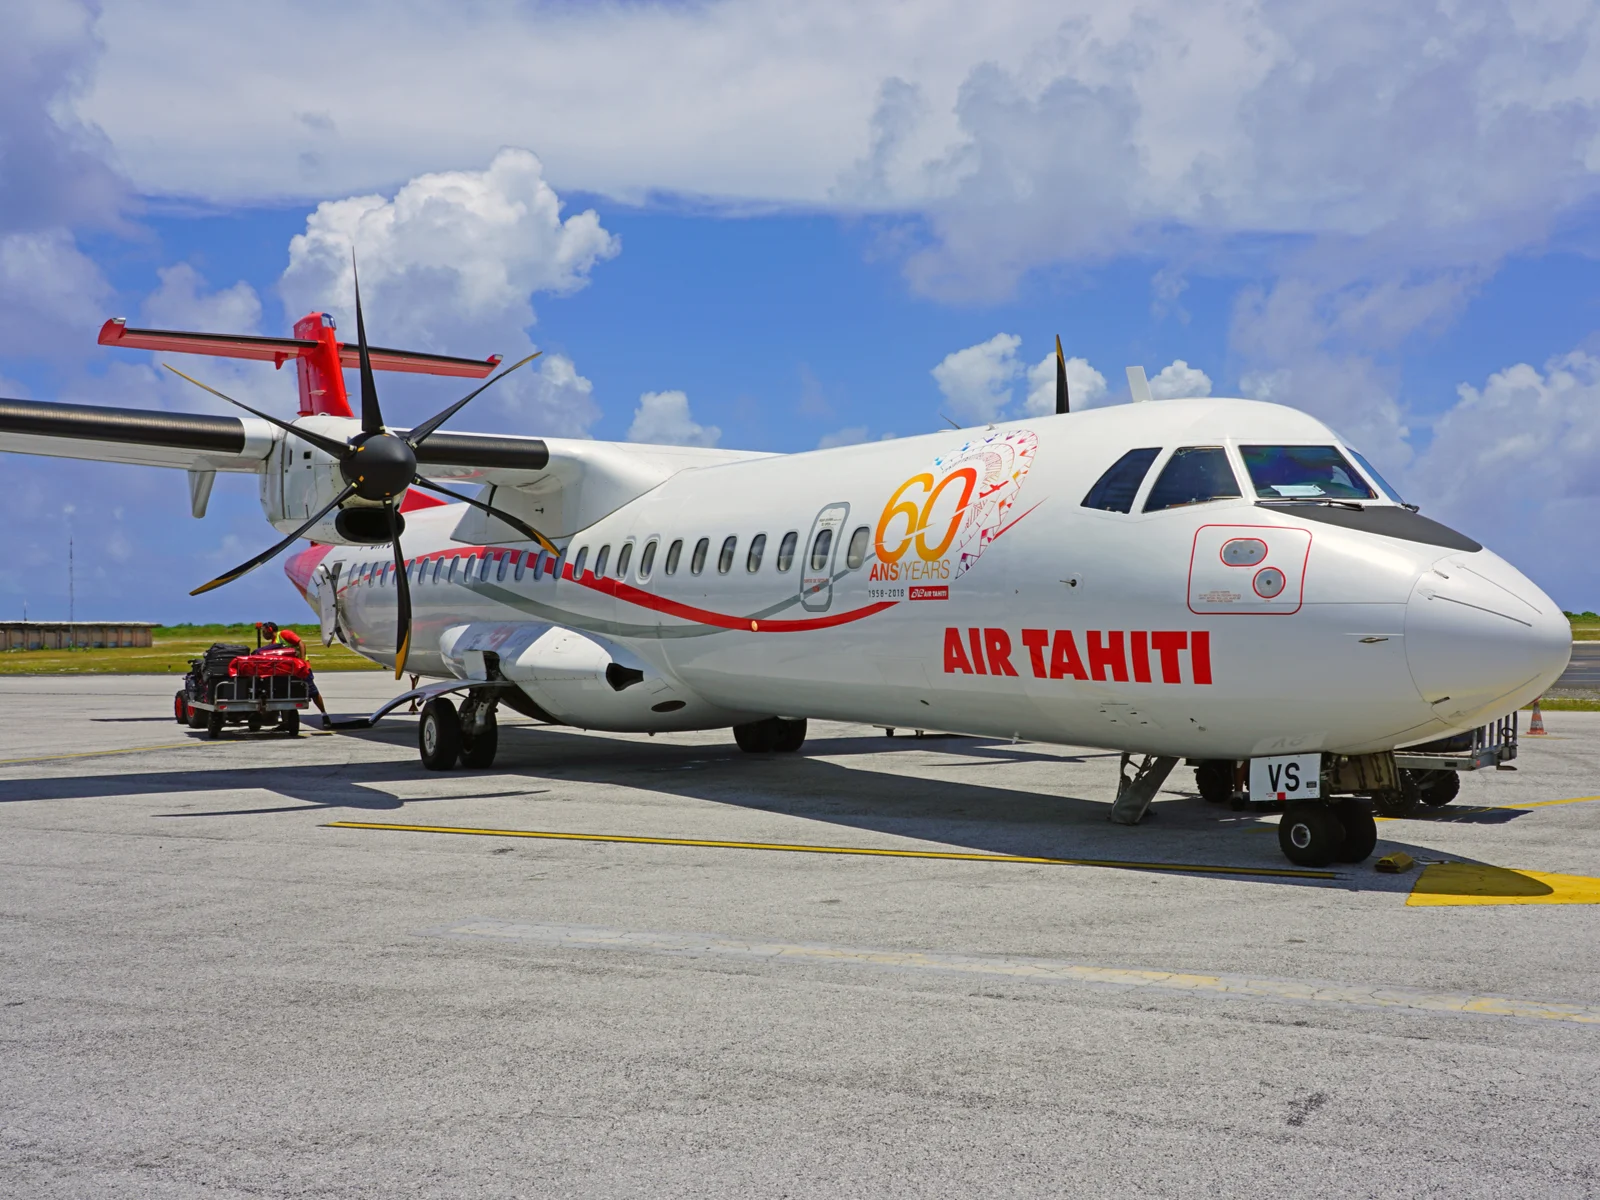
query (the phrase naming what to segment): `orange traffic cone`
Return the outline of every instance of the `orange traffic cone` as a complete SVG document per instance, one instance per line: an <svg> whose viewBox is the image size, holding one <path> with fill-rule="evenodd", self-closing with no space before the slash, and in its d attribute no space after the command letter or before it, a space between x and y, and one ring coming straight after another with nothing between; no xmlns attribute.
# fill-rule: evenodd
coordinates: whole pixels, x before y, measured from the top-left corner
<svg viewBox="0 0 1600 1200"><path fill-rule="evenodd" d="M1541 697L1534 700L1532 707L1532 715L1527 734L1534 736L1541 736L1546 734L1540 707Z"/></svg>

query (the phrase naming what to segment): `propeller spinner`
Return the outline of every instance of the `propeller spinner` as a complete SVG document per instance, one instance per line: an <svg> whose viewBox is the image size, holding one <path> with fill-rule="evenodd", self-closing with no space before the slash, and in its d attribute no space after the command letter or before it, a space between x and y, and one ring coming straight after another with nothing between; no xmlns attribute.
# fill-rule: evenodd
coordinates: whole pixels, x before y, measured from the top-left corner
<svg viewBox="0 0 1600 1200"><path fill-rule="evenodd" d="M520 532L554 555L559 551L544 535L522 520L495 507L423 479L417 472L416 448L466 404L495 383L539 356L538 351L500 372L473 391L403 436L390 431L383 422L368 346L357 277L355 295L360 375L360 432L345 442L288 423L236 400L165 363L177 375L228 402L324 451L336 460L346 485L336 497L286 538L260 554L193 590L190 595L199 595L237 579L281 553L337 508L344 514L383 512L382 540L391 544L394 550L398 609L395 679L403 674L409 652L411 613L409 582L400 539L404 523L397 507L408 487L421 487L480 509ZM363 503L344 508L352 499Z"/></svg>

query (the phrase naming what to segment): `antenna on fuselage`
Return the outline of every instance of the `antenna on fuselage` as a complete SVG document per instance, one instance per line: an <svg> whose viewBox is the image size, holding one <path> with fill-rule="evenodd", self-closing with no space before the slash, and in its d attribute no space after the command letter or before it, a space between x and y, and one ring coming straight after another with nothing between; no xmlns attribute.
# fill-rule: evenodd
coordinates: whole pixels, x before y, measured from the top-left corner
<svg viewBox="0 0 1600 1200"><path fill-rule="evenodd" d="M1057 414L1065 414L1070 411L1069 398L1069 391L1065 360L1060 337L1056 335L1055 343L1056 359L1056 385L1055 410Z"/></svg>
<svg viewBox="0 0 1600 1200"><path fill-rule="evenodd" d="M1125 369L1133 402L1146 402L1153 399L1144 367L1140 366L1129 366Z"/></svg>

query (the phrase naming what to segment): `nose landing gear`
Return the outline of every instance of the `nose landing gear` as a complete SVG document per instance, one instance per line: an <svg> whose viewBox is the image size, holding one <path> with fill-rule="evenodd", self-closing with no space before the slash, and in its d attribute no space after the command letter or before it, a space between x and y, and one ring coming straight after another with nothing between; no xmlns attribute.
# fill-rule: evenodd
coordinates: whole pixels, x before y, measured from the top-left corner
<svg viewBox="0 0 1600 1200"><path fill-rule="evenodd" d="M1358 863L1370 856L1378 840L1374 813L1355 797L1342 797L1330 802L1308 802L1292 804L1286 809L1279 825L1278 835L1281 850L1290 861L1299 866L1323 867L1335 862Z"/></svg>

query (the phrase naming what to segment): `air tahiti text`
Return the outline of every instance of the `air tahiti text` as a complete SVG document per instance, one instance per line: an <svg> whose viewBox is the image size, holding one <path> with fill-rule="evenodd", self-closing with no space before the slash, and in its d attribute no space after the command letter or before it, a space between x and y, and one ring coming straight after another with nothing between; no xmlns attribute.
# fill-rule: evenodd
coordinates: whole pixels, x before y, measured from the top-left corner
<svg viewBox="0 0 1600 1200"><path fill-rule="evenodd" d="M1019 647L1005 628L966 628L947 628L944 633L943 672L1011 677L1021 674L1012 657L1036 678L1148 683L1211 685L1212 679L1208 631L1165 630L1161 631L1087 630L1075 635L1072 630L1021 629Z"/></svg>

